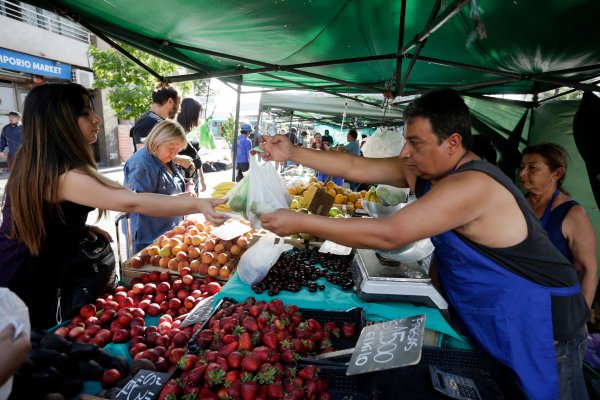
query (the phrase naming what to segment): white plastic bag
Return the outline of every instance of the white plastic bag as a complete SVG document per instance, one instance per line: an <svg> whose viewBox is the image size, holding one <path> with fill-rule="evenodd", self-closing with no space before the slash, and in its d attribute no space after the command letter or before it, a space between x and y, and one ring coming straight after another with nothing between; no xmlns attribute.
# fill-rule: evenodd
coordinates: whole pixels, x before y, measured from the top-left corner
<svg viewBox="0 0 600 400"><path fill-rule="evenodd" d="M29 338L31 331L31 327L29 317L28 309L24 302L14 293L7 288L0 287L0 331L4 330L8 325L13 324L15 328L14 340L24 331ZM12 383L13 379L11 376L1 388L0 386L0 400L6 400L12 391Z"/></svg>
<svg viewBox="0 0 600 400"><path fill-rule="evenodd" d="M382 158L399 156L401 150L405 141L402 133L386 127L382 128L378 128L373 135L368 138L362 148L363 156L371 158Z"/></svg>
<svg viewBox="0 0 600 400"><path fill-rule="evenodd" d="M259 162L255 156L249 156L249 172L248 176L249 180L246 214L250 223L253 228L261 228L260 215L266 213L274 211L280 208L289 208L291 201L291 196L287 190L284 181L277 172L271 162Z"/></svg>
<svg viewBox="0 0 600 400"><path fill-rule="evenodd" d="M268 273L270 269L276 262L279 257L283 252L291 250L292 246L284 243L283 239L271 233L269 233L262 237L243 254L237 267L237 274L244 283L251 285L260 282Z"/></svg>

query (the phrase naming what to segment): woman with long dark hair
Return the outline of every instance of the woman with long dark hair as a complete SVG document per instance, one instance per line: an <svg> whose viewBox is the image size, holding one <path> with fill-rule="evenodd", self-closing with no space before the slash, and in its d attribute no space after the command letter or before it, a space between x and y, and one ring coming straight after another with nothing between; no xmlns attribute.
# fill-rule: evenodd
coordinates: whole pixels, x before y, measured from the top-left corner
<svg viewBox="0 0 600 400"><path fill-rule="evenodd" d="M199 119L202 108L201 104L196 100L192 98L186 98L182 100L180 107L180 111L177 117L177 121L183 128L186 134L190 132L199 125ZM193 141L188 141L187 147L179 153L192 158L195 167L195 171L192 175L195 184L196 192L200 191L204 192L206 190L206 186L202 166L202 162L196 148L193 144ZM199 183L201 187L198 186Z"/></svg>
<svg viewBox="0 0 600 400"><path fill-rule="evenodd" d="M3 208L3 220L0 229L0 286L9 287L28 305L32 327L48 328L55 325L56 293L59 286L60 268L65 258L74 252L89 230L110 240L110 235L99 228L86 226L88 213L97 208L101 217L106 210L110 210L159 216L172 216L186 214L203 213L208 220L216 224L224 223L225 217L212 209L223 201L179 196L168 196L150 193L136 193L100 175L97 169L91 145L97 140L100 119L93 109L88 92L81 85L52 83L37 87L30 92L25 101L23 117L23 143L6 186Z"/></svg>

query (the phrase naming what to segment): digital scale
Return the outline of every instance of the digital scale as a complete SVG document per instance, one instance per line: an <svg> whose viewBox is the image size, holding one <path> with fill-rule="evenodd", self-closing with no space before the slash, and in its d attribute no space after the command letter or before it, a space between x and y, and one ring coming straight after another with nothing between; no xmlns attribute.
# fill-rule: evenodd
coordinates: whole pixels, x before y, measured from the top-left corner
<svg viewBox="0 0 600 400"><path fill-rule="evenodd" d="M427 272L434 247L428 238L415 243L402 251L396 253L393 260L386 257L392 253L366 249L357 249L352 265L352 272L354 283L354 289L358 297L366 301L391 302L405 302L437 308L444 310L449 307L446 301L432 284Z"/></svg>

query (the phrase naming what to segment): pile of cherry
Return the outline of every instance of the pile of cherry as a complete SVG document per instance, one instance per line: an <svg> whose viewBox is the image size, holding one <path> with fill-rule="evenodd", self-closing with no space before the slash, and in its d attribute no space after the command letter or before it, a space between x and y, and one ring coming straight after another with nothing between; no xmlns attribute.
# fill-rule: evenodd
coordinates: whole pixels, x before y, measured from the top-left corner
<svg viewBox="0 0 600 400"><path fill-rule="evenodd" d="M339 286L344 290L350 290L354 286L351 269L352 256L339 256L328 253L320 253L315 250L296 250L283 253L269 271L266 277L259 283L252 285L252 290L257 294L267 291L270 296L275 296L282 290L297 292L303 287L307 287L310 292L315 292L319 290L325 290L326 286L322 284L318 284L316 280L322 277L332 284Z"/></svg>
<svg viewBox="0 0 600 400"><path fill-rule="evenodd" d="M193 339L200 350L195 354L187 354L180 361L180 378L169 380L158 399L194 397L205 399L221 399L225 398L242 399L330 399L331 395L327 390L327 381L319 377L317 367L313 365L296 368L295 362L301 357L334 351L331 340L333 335L357 336L356 327L349 323L339 326L334 322L320 323L314 319L304 320L297 306L293 305L285 306L281 300L257 301L251 296L241 303L223 301L215 313Z"/></svg>

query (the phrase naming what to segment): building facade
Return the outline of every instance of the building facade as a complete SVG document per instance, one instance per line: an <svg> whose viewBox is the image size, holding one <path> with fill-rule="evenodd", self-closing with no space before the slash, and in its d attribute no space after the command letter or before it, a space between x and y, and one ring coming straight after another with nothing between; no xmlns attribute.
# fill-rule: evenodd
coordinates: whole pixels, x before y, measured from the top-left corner
<svg viewBox="0 0 600 400"><path fill-rule="evenodd" d="M105 98L106 93L93 89L92 59L88 55L88 46L93 45L103 48L109 47L103 42L99 42L95 36L81 26L56 14L23 2L0 0L0 128L8 123L7 112L14 110L22 112L25 97L32 88L46 82L78 82L89 90L93 100L95 110L103 121L97 142L94 146L96 160L100 166L110 166L119 164L117 137L117 120Z"/></svg>

